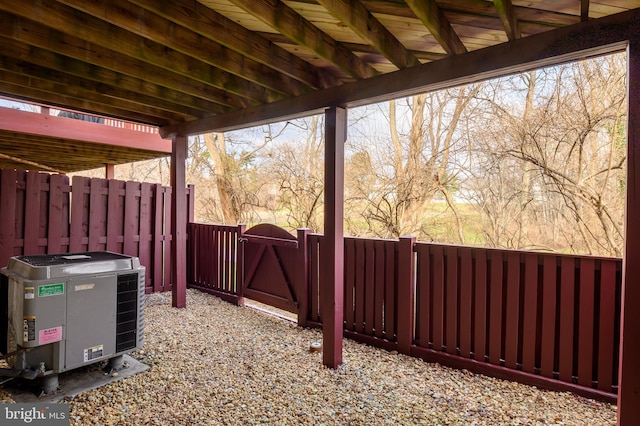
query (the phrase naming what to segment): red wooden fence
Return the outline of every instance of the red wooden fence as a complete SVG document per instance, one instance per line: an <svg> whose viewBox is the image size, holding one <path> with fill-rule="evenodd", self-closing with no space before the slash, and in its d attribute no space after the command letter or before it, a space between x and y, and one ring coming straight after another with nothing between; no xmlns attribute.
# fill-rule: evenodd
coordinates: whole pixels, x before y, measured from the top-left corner
<svg viewBox="0 0 640 426"><path fill-rule="evenodd" d="M0 174L0 265L6 265L11 256L20 255L64 253L81 251L106 250L139 257L142 265L146 267L146 292L170 290L169 277L171 188L153 184L91 178L75 176L70 185L68 176L10 169L1 169ZM190 217L193 213L193 196L189 195ZM192 185L187 194L194 194Z"/></svg>
<svg viewBox="0 0 640 426"><path fill-rule="evenodd" d="M188 223L187 257L187 282L190 287L218 296L225 300L238 304L242 303L241 286L239 271L242 271L242 253L238 237L245 231L244 225L234 226L214 225L194 223Z"/></svg>
<svg viewBox="0 0 640 426"><path fill-rule="evenodd" d="M610 401L616 400L617 385L621 276L621 259L566 255L419 243L410 237L402 237L399 241L345 238L345 263L344 326L345 336L376 346L475 372ZM242 262L242 227L189 224L189 284L242 304L240 267L232 262ZM307 293L300 296L299 324L321 326L320 304L324 271L319 266L324 239L322 235L299 232L298 245L307 258L299 264L307 279Z"/></svg>

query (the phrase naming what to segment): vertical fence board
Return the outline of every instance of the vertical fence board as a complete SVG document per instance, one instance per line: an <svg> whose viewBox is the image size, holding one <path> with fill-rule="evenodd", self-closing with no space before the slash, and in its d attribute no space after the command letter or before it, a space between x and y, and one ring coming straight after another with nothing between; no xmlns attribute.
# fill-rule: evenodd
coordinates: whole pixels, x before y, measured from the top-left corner
<svg viewBox="0 0 640 426"><path fill-rule="evenodd" d="M14 254L15 231L16 215L16 182L17 174L15 170L11 169L2 169L0 172L0 247L0 264L7 265L9 260Z"/></svg>
<svg viewBox="0 0 640 426"><path fill-rule="evenodd" d="M68 224L69 218L63 215L64 210L63 205L68 202L68 193L63 191L64 179L69 179L60 175L50 175L48 210L47 254L54 254L63 252L62 243L62 239L64 232L63 227L63 223Z"/></svg>
<svg viewBox="0 0 640 426"><path fill-rule="evenodd" d="M432 301L432 315L431 319L432 325L432 339L433 349L440 351L443 349L444 341L444 292L445 280L444 273L444 251L442 246L431 246L433 278L432 285L433 298Z"/></svg>
<svg viewBox="0 0 640 426"><path fill-rule="evenodd" d="M417 244L415 250L417 254L416 306L416 339L418 344L423 347L428 348L431 337L430 332L430 308L431 304L430 291L430 271L431 271L429 246L425 244Z"/></svg>
<svg viewBox="0 0 640 426"><path fill-rule="evenodd" d="M512 369L516 369L518 359L519 323L520 311L519 307L520 303L520 254L516 252L508 252L507 257L506 304L505 315L505 352L504 356L505 362L505 366Z"/></svg>
<svg viewBox="0 0 640 426"><path fill-rule="evenodd" d="M550 256L545 256L543 262L543 282L542 297L541 352L540 371L543 376L548 377L553 377L554 369L555 350L556 314L556 277L557 261L556 257Z"/></svg>
<svg viewBox="0 0 640 426"><path fill-rule="evenodd" d="M114 179L108 180L107 224L106 249L113 252L119 252L118 236L123 236L122 227L123 222L122 217L123 213L120 209L120 186L121 182ZM153 281L151 276L153 275L151 270L146 270L146 276Z"/></svg>
<svg viewBox="0 0 640 426"><path fill-rule="evenodd" d="M24 233L23 254L28 255L32 255L39 254L39 244L38 244L40 225L40 173L31 171L26 173L25 200L24 223Z"/></svg>
<svg viewBox="0 0 640 426"><path fill-rule="evenodd" d="M151 198L151 184L147 183L142 183L140 189L141 194L140 201L139 235L139 243L138 256L141 263L147 267L151 266L151 225L152 221ZM149 276L145 274L145 287L151 287L151 280Z"/></svg>
<svg viewBox="0 0 640 426"><path fill-rule="evenodd" d="M154 203L153 240L152 240L154 256L154 261L152 266L153 282L153 288L154 292L158 292L163 291L164 283L163 275L164 267L163 247L164 243L163 234L163 217L164 209L163 190L161 185L157 184L153 187L154 195Z"/></svg>
<svg viewBox="0 0 640 426"><path fill-rule="evenodd" d="M611 393L611 387L613 383L614 341L615 312L616 278L616 264L611 261L603 260L601 264L600 299L599 334L598 367L598 389Z"/></svg>
<svg viewBox="0 0 640 426"><path fill-rule="evenodd" d="M163 208L164 212L163 223L164 227L163 238L164 261L163 265L164 269L162 276L163 280L163 286L162 284L163 291L170 291L174 285L171 281L171 264L170 260L172 257L172 232L171 220L172 216L171 211L171 207L172 191L170 187L163 187Z"/></svg>
<svg viewBox="0 0 640 426"><path fill-rule="evenodd" d="M472 330L472 319L473 287L472 277L473 269L472 249L464 247L459 249L460 255L460 302L459 343L460 355L467 358L471 356Z"/></svg>
<svg viewBox="0 0 640 426"><path fill-rule="evenodd" d="M134 256L138 255L137 245L135 239L138 234L140 207L140 199L136 194L139 190L139 184L128 180L125 184L125 207L124 224L123 228L124 234L124 254Z"/></svg>
<svg viewBox="0 0 640 426"><path fill-rule="evenodd" d="M473 343L474 347L474 359L478 361L484 362L486 355L487 323L487 250L476 250L475 267L475 292L474 339Z"/></svg>
<svg viewBox="0 0 640 426"><path fill-rule="evenodd" d="M522 355L522 368L524 372L531 373L535 373L536 363L536 350L538 346L536 341L538 326L537 322L538 292L538 255L534 253L525 253L525 260L524 295L523 318Z"/></svg>
<svg viewBox="0 0 640 426"><path fill-rule="evenodd" d="M345 280L344 285L345 291L343 305L344 303L344 315L345 329L352 331L355 330L355 307L354 303L355 281L355 244L353 238L345 238L345 261L344 265L345 269Z"/></svg>
<svg viewBox="0 0 640 426"><path fill-rule="evenodd" d="M573 375L574 321L575 274L575 259L571 257L562 257L561 262L560 285L560 306L559 353L559 379L566 382L571 382Z"/></svg>
<svg viewBox="0 0 640 426"><path fill-rule="evenodd" d="M446 267L445 294L445 307L446 311L445 316L445 333L446 331L445 340L446 352L450 354L456 354L458 345L457 343L458 317L458 251L456 247L452 246L448 246L445 250Z"/></svg>
<svg viewBox="0 0 640 426"><path fill-rule="evenodd" d="M91 179L89 189L89 217L88 240L87 249L90 251L101 251L100 238L104 230L106 235L106 212L103 211L102 192L102 179Z"/></svg>
<svg viewBox="0 0 640 426"><path fill-rule="evenodd" d="M385 251L384 242L380 241L375 241L375 253L373 266L374 268L374 314L374 328L376 337L381 338L385 335L383 333L384 325L384 298L385 280L386 276L385 272Z"/></svg>
<svg viewBox="0 0 640 426"><path fill-rule="evenodd" d="M580 288L578 333L578 348L579 352L578 363L578 384L584 386L591 387L593 382L594 328L595 313L594 311L595 301L594 297L595 293L595 260L591 259L581 259L580 266Z"/></svg>
<svg viewBox="0 0 640 426"><path fill-rule="evenodd" d="M69 252L77 252L84 251L82 242L84 235L83 229L84 230L87 224L85 216L85 211L89 212L85 200L85 183L90 179L78 176L74 176L72 179L72 195L70 229L70 235Z"/></svg>
<svg viewBox="0 0 640 426"><path fill-rule="evenodd" d="M310 320L313 321L320 322L321 318L319 312L319 290L320 274L319 261L320 255L319 251L320 247L320 236L316 235L313 235L309 237L310 248L309 246L310 262L311 288L311 293L309 298L311 303L310 311L311 315Z"/></svg>
<svg viewBox="0 0 640 426"><path fill-rule="evenodd" d="M489 295L489 362L496 365L500 364L502 357L502 346L504 337L502 333L503 327L503 254L501 251L492 251L490 256L491 268L490 272Z"/></svg>
<svg viewBox="0 0 640 426"><path fill-rule="evenodd" d="M364 330L363 324L365 320L364 304L365 302L365 259L364 246L361 239L354 239L355 262L354 303L355 307L354 322L354 331L359 332L363 332Z"/></svg>
<svg viewBox="0 0 640 426"><path fill-rule="evenodd" d="M364 240L365 258L365 279L364 283L365 295L365 321L364 332L369 335L372 334L374 328L375 314L375 295L374 291L375 287L375 273L374 240Z"/></svg>
<svg viewBox="0 0 640 426"><path fill-rule="evenodd" d="M396 268L396 251L397 244L392 241L385 241L384 245L385 255L385 277L384 300L384 336L387 340L392 341L396 340L397 330L396 326L397 322L397 300L396 296L397 282L396 277L397 273Z"/></svg>

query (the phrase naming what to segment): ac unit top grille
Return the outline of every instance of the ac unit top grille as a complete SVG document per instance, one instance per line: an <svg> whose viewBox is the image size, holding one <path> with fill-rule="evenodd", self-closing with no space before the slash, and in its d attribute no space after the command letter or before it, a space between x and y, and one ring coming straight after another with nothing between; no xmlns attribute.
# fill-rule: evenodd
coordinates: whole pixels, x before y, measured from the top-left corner
<svg viewBox="0 0 640 426"><path fill-rule="evenodd" d="M106 261L122 259L130 259L130 256L127 256L109 252L91 252L43 255L17 256L16 258L32 266L42 267L43 266L56 266L83 263L94 261Z"/></svg>
<svg viewBox="0 0 640 426"><path fill-rule="evenodd" d="M125 271L135 269L140 266L137 258L110 252L85 252L79 253L44 255L18 256L10 258L7 270L21 276L23 279L36 280L63 278L76 275L106 273Z"/></svg>

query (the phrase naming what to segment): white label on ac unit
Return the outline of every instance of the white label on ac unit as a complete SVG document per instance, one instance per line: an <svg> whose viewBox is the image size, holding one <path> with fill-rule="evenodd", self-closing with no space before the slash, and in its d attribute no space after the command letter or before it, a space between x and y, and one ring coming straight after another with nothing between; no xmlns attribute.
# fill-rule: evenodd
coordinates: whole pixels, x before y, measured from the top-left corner
<svg viewBox="0 0 640 426"><path fill-rule="evenodd" d="M35 288L33 287L25 287L24 290L24 298L27 299L34 299L35 297Z"/></svg>
<svg viewBox="0 0 640 426"><path fill-rule="evenodd" d="M102 357L104 352L103 349L103 345L99 345L84 349L84 362L86 362Z"/></svg>
<svg viewBox="0 0 640 426"><path fill-rule="evenodd" d="M94 288L95 287L95 283L89 283L85 284L75 285L74 288L75 291L90 290Z"/></svg>

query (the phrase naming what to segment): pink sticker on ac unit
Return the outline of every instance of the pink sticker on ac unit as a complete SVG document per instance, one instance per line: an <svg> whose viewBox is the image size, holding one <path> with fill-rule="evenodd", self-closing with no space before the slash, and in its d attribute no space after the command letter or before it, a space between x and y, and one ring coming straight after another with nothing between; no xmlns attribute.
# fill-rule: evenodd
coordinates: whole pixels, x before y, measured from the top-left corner
<svg viewBox="0 0 640 426"><path fill-rule="evenodd" d="M62 340L62 326L52 328L44 329L39 331L39 344L41 345L56 342Z"/></svg>

